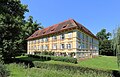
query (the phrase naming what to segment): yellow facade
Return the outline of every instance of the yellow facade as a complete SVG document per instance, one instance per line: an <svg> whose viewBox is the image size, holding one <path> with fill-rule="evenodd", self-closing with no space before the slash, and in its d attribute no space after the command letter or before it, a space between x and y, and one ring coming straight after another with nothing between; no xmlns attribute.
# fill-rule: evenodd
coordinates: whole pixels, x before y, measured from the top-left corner
<svg viewBox="0 0 120 77"><path fill-rule="evenodd" d="M59 32L53 34L47 35L43 37L37 38L36 39L28 40L27 49L27 53L30 54L34 54L36 52L50 51L58 53L64 53L68 54L74 52L76 57L80 57L79 58L83 57L87 57L94 56L98 55L98 40L95 38L82 31L81 30L76 28L76 29L65 30L61 32L57 33Z"/></svg>

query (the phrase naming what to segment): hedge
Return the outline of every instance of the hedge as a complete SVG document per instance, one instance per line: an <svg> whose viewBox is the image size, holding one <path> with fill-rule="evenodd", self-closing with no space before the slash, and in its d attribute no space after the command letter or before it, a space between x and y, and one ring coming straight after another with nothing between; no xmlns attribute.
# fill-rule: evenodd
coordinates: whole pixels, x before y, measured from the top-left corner
<svg viewBox="0 0 120 77"><path fill-rule="evenodd" d="M101 75L105 74L106 76L107 77L120 77L120 71L116 70L108 70L98 69L86 67L84 67L77 65L64 64L54 63L50 63L39 61L33 61L18 59L17 57L16 62L19 63L24 63L27 67L29 64L29 67L34 67L41 68L50 69L59 70L63 71L61 70L66 70L70 72L71 73L95 73L99 75Z"/></svg>
<svg viewBox="0 0 120 77"><path fill-rule="evenodd" d="M61 61L65 62L74 63L76 64L77 63L77 59L76 58L68 57L56 56L43 55L28 55L28 57L36 58L44 61L54 60L55 61Z"/></svg>
<svg viewBox="0 0 120 77"><path fill-rule="evenodd" d="M77 73L75 72L80 73L92 73L101 74L105 74L109 77L112 77L112 70L104 70L96 69L85 67L74 65L60 64L47 63L43 62L34 61L33 63L35 67L40 68L51 69L58 70L62 70L60 71L65 70L69 70L71 74L72 73Z"/></svg>
<svg viewBox="0 0 120 77"><path fill-rule="evenodd" d="M57 56L53 56L52 55L51 60L57 61L61 61L66 62L73 63L77 64L77 59L76 58L68 57Z"/></svg>

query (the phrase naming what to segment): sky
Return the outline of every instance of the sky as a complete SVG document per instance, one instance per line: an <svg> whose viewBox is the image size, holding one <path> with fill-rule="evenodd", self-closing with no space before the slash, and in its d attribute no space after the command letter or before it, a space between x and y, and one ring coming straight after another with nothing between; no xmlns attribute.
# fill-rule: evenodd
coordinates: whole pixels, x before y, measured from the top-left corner
<svg viewBox="0 0 120 77"><path fill-rule="evenodd" d="M34 17L34 22L36 19L38 23L42 23L40 24L45 27L45 28L52 25L62 22L69 19L73 19L81 24L87 28L94 34L96 35L97 32L101 31L103 28L107 30L107 32L111 32L112 33L114 29L118 27L119 24L120 26L120 0L21 0L22 4L24 4L28 5L29 12L25 13L26 20L30 15Z"/></svg>

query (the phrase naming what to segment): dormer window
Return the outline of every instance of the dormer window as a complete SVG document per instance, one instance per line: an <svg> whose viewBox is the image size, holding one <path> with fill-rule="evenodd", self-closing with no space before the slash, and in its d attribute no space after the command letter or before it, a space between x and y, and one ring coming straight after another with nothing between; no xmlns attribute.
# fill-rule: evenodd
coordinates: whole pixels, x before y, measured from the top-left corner
<svg viewBox="0 0 120 77"><path fill-rule="evenodd" d="M54 31L54 27L53 29L50 30L53 31Z"/></svg>
<svg viewBox="0 0 120 77"><path fill-rule="evenodd" d="M43 32L44 35L46 32Z"/></svg>
<svg viewBox="0 0 120 77"><path fill-rule="evenodd" d="M68 25L64 25L63 28L64 28Z"/></svg>
<svg viewBox="0 0 120 77"><path fill-rule="evenodd" d="M34 34L37 36L38 34L39 33Z"/></svg>

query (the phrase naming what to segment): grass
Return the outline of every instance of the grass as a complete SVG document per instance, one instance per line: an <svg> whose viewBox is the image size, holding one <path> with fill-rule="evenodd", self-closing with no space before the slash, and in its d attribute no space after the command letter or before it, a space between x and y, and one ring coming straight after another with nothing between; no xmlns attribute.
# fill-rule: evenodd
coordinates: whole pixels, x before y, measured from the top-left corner
<svg viewBox="0 0 120 77"><path fill-rule="evenodd" d="M10 74L12 74L8 77L109 77L105 75L97 75L94 73L90 74L92 73L87 73L81 74L83 73L76 73L78 72L74 73L71 73L66 70L61 71L55 70L44 69L36 68L27 68L23 65L13 64L8 64L10 65L6 65L9 70L10 70Z"/></svg>
<svg viewBox="0 0 120 77"><path fill-rule="evenodd" d="M102 57L98 57L90 59L83 61L77 63L81 66L88 67L89 67L101 69L105 69L118 70L117 62L117 58L113 56L100 56Z"/></svg>
<svg viewBox="0 0 120 77"><path fill-rule="evenodd" d="M43 62L55 64L61 64L74 65L86 67L97 68L98 69L111 70L118 70L117 62L117 58L114 56L99 56L99 57L87 59L88 60L79 61L78 64L69 63L65 62L57 61L49 60L51 61L43 61ZM35 61L39 61L41 60L37 59L25 56L20 56L16 58L20 58L26 60Z"/></svg>
<svg viewBox="0 0 120 77"><path fill-rule="evenodd" d="M23 65L15 64L8 64L6 65L9 70L10 70L10 75L11 73L10 77L59 77L57 76L62 77L110 77L105 75L106 74L100 74L100 75L93 72L94 73L87 73L87 72L83 74L84 73L77 73L79 72L74 73L73 74L71 70L71 72L68 70L63 69L62 71L58 70L51 69L37 68L28 68ZM93 59L88 59L83 61L79 61L78 64L69 63L65 62L57 61L50 60L52 61L42 61L42 62L54 64L71 65L78 66L87 67L101 69L108 70L106 69L110 70L108 69L113 70L118 70L117 64L116 57L110 56L99 56L101 57L91 58ZM25 56L20 56L16 58L20 58L26 60L35 61L39 61L41 60Z"/></svg>

